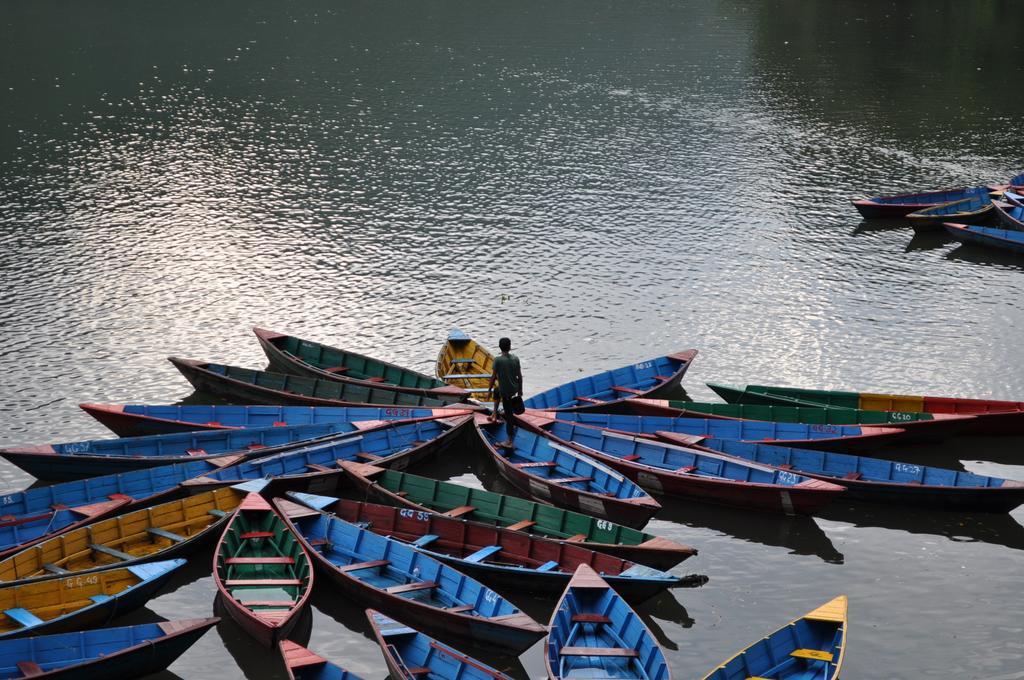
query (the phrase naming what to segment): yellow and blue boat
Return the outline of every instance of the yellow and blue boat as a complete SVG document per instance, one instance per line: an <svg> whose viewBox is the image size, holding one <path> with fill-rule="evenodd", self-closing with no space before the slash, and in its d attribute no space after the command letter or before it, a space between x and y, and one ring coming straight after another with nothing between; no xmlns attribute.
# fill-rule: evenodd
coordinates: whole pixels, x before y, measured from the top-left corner
<svg viewBox="0 0 1024 680"><path fill-rule="evenodd" d="M789 680L834 680L839 678L846 646L846 635L848 616L848 601L846 596L839 596L754 643L706 675L703 680L763 680L769 678L785 678Z"/></svg>

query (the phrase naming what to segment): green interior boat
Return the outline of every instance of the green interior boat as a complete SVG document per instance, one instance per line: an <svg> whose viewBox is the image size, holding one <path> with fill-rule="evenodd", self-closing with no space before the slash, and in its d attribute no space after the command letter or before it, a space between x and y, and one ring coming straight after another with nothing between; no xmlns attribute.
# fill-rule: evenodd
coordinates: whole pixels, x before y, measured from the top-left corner
<svg viewBox="0 0 1024 680"><path fill-rule="evenodd" d="M840 407L826 407L733 403L726 404L699 402L669 401L668 405L673 408L725 417L788 423L840 425L880 425L897 424L920 420L933 420L932 414L920 412L916 413L873 411Z"/></svg>

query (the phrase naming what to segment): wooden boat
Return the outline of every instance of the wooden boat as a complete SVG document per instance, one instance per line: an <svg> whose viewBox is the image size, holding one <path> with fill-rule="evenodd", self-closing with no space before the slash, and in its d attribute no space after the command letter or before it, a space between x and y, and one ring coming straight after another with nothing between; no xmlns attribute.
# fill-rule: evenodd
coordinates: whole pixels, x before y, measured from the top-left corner
<svg viewBox="0 0 1024 680"><path fill-rule="evenodd" d="M0 678L43 678L47 680L120 680L124 678L139 677L163 671L187 650L212 627L220 621L217 617L202 619L179 620L11 639L0 642Z"/></svg>
<svg viewBox="0 0 1024 680"><path fill-rule="evenodd" d="M311 508L323 511L382 535L404 542L474 578L514 588L527 588L532 592L562 592L579 564L586 564L601 572L622 596L634 602L643 602L669 588L684 585L681 577L568 543L434 513L412 511L389 506L310 494L292 493L289 497Z"/></svg>
<svg viewBox="0 0 1024 680"><path fill-rule="evenodd" d="M20 582L52 576L78 576L113 566L125 566L151 561L187 556L218 535L245 495L243 491L230 488L222 488L104 519L45 540L0 560L0 582Z"/></svg>
<svg viewBox="0 0 1024 680"><path fill-rule="evenodd" d="M835 680L839 679L846 645L847 611L848 605L846 596L840 596L755 642L705 676L703 680L731 680L755 678L813 678L817 680Z"/></svg>
<svg viewBox="0 0 1024 680"><path fill-rule="evenodd" d="M963 243L998 249L1024 255L1024 231L1008 230L978 226L950 223L945 223L944 227L950 235Z"/></svg>
<svg viewBox="0 0 1024 680"><path fill-rule="evenodd" d="M1004 229L1024 232L1024 206L1002 201L993 201L992 204L1000 224Z"/></svg>
<svg viewBox="0 0 1024 680"><path fill-rule="evenodd" d="M968 188L947 189L918 193L900 194L853 200L853 204L864 219L883 218L898 218L903 217L913 212L935 206L974 197L988 197L991 188L980 186Z"/></svg>
<svg viewBox="0 0 1024 680"><path fill-rule="evenodd" d="M765 421L784 423L798 423L814 426L856 425L863 427L894 427L904 431L899 437L900 443L939 442L962 433L970 426L973 416L965 415L875 411L822 406L695 402L672 400L633 399L622 402L623 408L605 411L625 415Z"/></svg>
<svg viewBox="0 0 1024 680"><path fill-rule="evenodd" d="M1024 190L1022 187L1019 191L1008 189L1003 192L1003 197L1005 201L1014 206L1024 206L1024 194L1020 193Z"/></svg>
<svg viewBox="0 0 1024 680"><path fill-rule="evenodd" d="M470 396L468 391L448 384L443 381L403 367L349 351L328 346L311 341L255 327L252 328L269 360L269 370L279 373L360 384L365 386L449 399L456 396L461 402Z"/></svg>
<svg viewBox="0 0 1024 680"><path fill-rule="evenodd" d="M656 640L639 617L600 575L587 565L580 565L565 590L553 613L549 626L550 633L545 645L545 661L549 678L555 680L563 678L669 680L672 675L663 653Z"/></svg>
<svg viewBox="0 0 1024 680"><path fill-rule="evenodd" d="M547 633L543 627L502 597L471 578L399 541L380 536L342 520L283 499L274 499L274 505L324 573L344 594L364 607L371 607L400 618L431 633L489 644L518 654L531 646Z"/></svg>
<svg viewBox="0 0 1024 680"><path fill-rule="evenodd" d="M582 410L600 410L616 402L637 397L650 398L669 398L678 395L680 382L697 354L697 350L689 349L572 381L537 394L524 401L524 405L529 409Z"/></svg>
<svg viewBox="0 0 1024 680"><path fill-rule="evenodd" d="M186 494L180 485L186 480L208 472L216 467L206 461L190 462L33 488L20 492L0 496L4 514L0 518L0 558L35 544L48 537L55 536L114 514Z"/></svg>
<svg viewBox="0 0 1024 680"><path fill-rule="evenodd" d="M709 450L782 469L795 471L806 476L842 485L847 489L843 497L850 500L966 511L1009 512L1024 502L1024 481L1007 480L948 469L832 452L825 452L775 445L718 440L705 440L698 448Z"/></svg>
<svg viewBox="0 0 1024 680"><path fill-rule="evenodd" d="M126 437L213 430L293 426L316 424L350 423L361 429L381 421L450 417L472 413L455 406L435 409L426 408L328 407L257 405L167 405L90 404L79 405L85 411L117 435Z"/></svg>
<svg viewBox="0 0 1024 680"><path fill-rule="evenodd" d="M197 390L220 397L232 403L325 406L427 407L434 408L461 403L463 395L422 396L359 383L345 383L336 381L262 371L227 365L170 357L169 360Z"/></svg>
<svg viewBox="0 0 1024 680"><path fill-rule="evenodd" d="M105 569L86 576L58 577L20 584L16 583L0 587L0 640L44 633L80 630L101 625L118 616L144 605L163 585L175 570L186 564L184 559L172 560Z"/></svg>
<svg viewBox="0 0 1024 680"><path fill-rule="evenodd" d="M331 493L336 490L338 479L342 476L341 461L370 461L379 466L400 469L433 456L442 454L460 442L471 421L467 416L451 420L402 421L387 424L342 438L326 441L312 446L291 450L265 458L250 460L217 469L208 463L209 469L182 484L188 491L203 490L210 486L220 486L252 480L269 480L266 494L281 493L288 491L308 491L318 493Z"/></svg>
<svg viewBox="0 0 1024 680"><path fill-rule="evenodd" d="M436 363L436 376L447 384L461 388L478 395L486 399L490 378L493 372L493 355L482 345L458 329L452 329L438 356Z"/></svg>
<svg viewBox="0 0 1024 680"><path fill-rule="evenodd" d="M943 222L960 220L979 221L986 219L992 214L993 208L991 199L987 196L975 196L926 208L907 214L906 218L910 223L915 232L941 230Z"/></svg>
<svg viewBox="0 0 1024 680"><path fill-rule="evenodd" d="M416 680L423 677L440 680L512 680L508 676L408 626L371 609L367 609L366 614L378 644L384 656L391 678L403 680Z"/></svg>
<svg viewBox="0 0 1024 680"><path fill-rule="evenodd" d="M545 429L549 437L563 446L570 446L620 471L626 476L653 492L695 500L790 514L811 514L831 502L845 490L843 486L810 478L804 475L686 446L686 437L664 432L667 438L677 437L680 445L622 434L562 421L548 421L536 424Z"/></svg>
<svg viewBox="0 0 1024 680"><path fill-rule="evenodd" d="M197 460L203 460L223 465L255 457L262 457L304 446L357 431L363 424L341 422L309 425L204 431L114 439L92 440L59 444L1 448L0 456L38 479L62 481L123 472Z"/></svg>
<svg viewBox="0 0 1024 680"><path fill-rule="evenodd" d="M660 437L660 433L671 433L699 438L709 437L742 441L774 441L784 445L825 450L851 451L877 447L891 442L903 434L903 429L890 427L867 427L836 425L811 425L770 421L733 420L651 416L638 416L584 413L538 413L525 416L522 420L534 426L553 420L555 416L560 420L633 435Z"/></svg>
<svg viewBox="0 0 1024 680"><path fill-rule="evenodd" d="M278 645L279 652L284 661L288 680L360 680L359 677L296 643L288 640L281 640Z"/></svg>
<svg viewBox="0 0 1024 680"><path fill-rule="evenodd" d="M633 527L643 527L661 506L641 488L615 471L570 448L557 445L545 437L522 428L517 429L512 447L497 448L496 443L504 434L504 426L500 424L486 424L477 420L476 425L480 440L495 462L501 475L520 490L537 499L604 519L612 520Z"/></svg>
<svg viewBox="0 0 1024 680"><path fill-rule="evenodd" d="M423 512L456 515L466 520L500 526L506 529L569 542L587 549L615 556L662 570L670 569L698 552L695 548L609 521L517 497L504 495L362 463L344 462L341 468L363 496L393 505Z"/></svg>
<svg viewBox="0 0 1024 680"><path fill-rule="evenodd" d="M976 416L967 426L964 433L982 435L1003 435L1024 434L1024 402L946 397L901 395L754 385L738 388L712 383L706 383L710 388L730 403L750 403L823 406L886 411L970 415Z"/></svg>
<svg viewBox="0 0 1024 680"><path fill-rule="evenodd" d="M309 555L290 529L264 498L257 493L250 493L243 500L231 518L216 548L213 560L214 581L228 613L248 634L265 646L274 648L279 641L286 638L307 603L314 584L314 574Z"/></svg>

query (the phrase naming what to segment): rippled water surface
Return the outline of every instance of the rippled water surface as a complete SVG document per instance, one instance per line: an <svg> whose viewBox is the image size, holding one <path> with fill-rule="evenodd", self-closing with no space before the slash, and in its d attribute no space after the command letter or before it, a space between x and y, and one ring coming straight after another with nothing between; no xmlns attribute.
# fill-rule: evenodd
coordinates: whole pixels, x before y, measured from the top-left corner
<svg viewBox="0 0 1024 680"><path fill-rule="evenodd" d="M67 441L107 435L75 406L80 402L174 402L192 391L164 357L176 355L257 366L264 362L248 327L259 324L428 370L449 327L459 326L489 343L511 334L524 367L528 393L591 372L692 346L702 350L684 385L694 399L711 399L705 379L1024 399L1020 346L1024 322L1024 260L914 234L899 223L862 223L847 201L853 195L1004 180L1023 169L1020 14L1010 2L607 2L273 2L79 3L9 0L0 19L0 338L0 444ZM846 678L1024 678L1024 626L1021 622L1022 517L891 511L839 505L820 518L795 520L669 501L651 528L701 549L678 570L709 574L705 588L668 593L640 608L680 678L697 677L751 641L841 592L852 598ZM323 587L305 627L311 647L369 678L386 675L359 609ZM180 677L284 677L277 660L224 622L170 668ZM912 459L1024 479L1020 439L976 439L908 453ZM165 593L122 622L209 615L213 608L209 556L203 553ZM432 471L468 483L500 484L483 460L450 460ZM521 658L520 675L544 672L539 645ZM0 477L12 489L32 481L3 462ZM525 604L540 621L550 616L550 601Z"/></svg>

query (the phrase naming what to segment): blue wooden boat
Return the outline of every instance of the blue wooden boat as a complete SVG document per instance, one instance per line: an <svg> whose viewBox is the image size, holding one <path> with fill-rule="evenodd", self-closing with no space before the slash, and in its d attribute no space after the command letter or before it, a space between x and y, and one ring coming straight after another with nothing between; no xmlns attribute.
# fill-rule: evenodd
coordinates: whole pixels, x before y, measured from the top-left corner
<svg viewBox="0 0 1024 680"><path fill-rule="evenodd" d="M948 189L917 193L877 196L871 198L852 200L853 204L864 219L883 218L899 218L916 211L938 205L973 197L987 197L990 193L990 188L982 186L977 187Z"/></svg>
<svg viewBox="0 0 1024 680"><path fill-rule="evenodd" d="M496 443L504 433L503 424L485 424L478 421L476 425L481 441L496 463L502 476L526 494L557 506L580 511L632 527L642 527L662 507L641 488L620 474L587 456L567 447L557 445L547 438L522 428L517 429L512 447L497 447Z"/></svg>
<svg viewBox="0 0 1024 680"><path fill-rule="evenodd" d="M402 541L474 578L509 588L527 588L532 592L562 592L579 563L586 564L599 571L621 596L633 602L643 602L670 588L704 581L699 578L689 578L684 585L682 577L612 556L592 551L569 542L557 541L440 514L410 512L397 507L311 494L291 493L287 495L307 506L369 529L375 533Z"/></svg>
<svg viewBox="0 0 1024 680"><path fill-rule="evenodd" d="M993 201L993 206L1001 226L1006 229L1018 231L1024 231L1024 206L1018 205L1012 203L999 201Z"/></svg>
<svg viewBox="0 0 1024 680"><path fill-rule="evenodd" d="M0 518L0 558L35 544L42 540L126 510L186 494L181 485L184 481L217 469L211 463L203 461L184 463L33 488L0 497L3 514Z"/></svg>
<svg viewBox="0 0 1024 680"><path fill-rule="evenodd" d="M430 633L489 644L519 654L545 635L545 628L496 593L473 579L404 543L385 537L321 512L281 499L273 499L274 506L303 543L326 577L332 580L344 594L364 607L374 608L413 624Z"/></svg>
<svg viewBox="0 0 1024 680"><path fill-rule="evenodd" d="M1024 255L1024 232L979 226L953 223L946 222L943 226L951 236L962 243L998 249Z"/></svg>
<svg viewBox="0 0 1024 680"><path fill-rule="evenodd" d="M384 468L403 469L426 458L441 454L457 444L466 428L470 427L471 418L463 416L450 420L399 421L382 426L266 457L218 468L210 462L205 472L182 484L190 491L203 490L209 486L219 486L252 480L270 480L266 490L267 494L289 491L309 491L319 493L333 493L343 472L340 461L370 462Z"/></svg>
<svg viewBox="0 0 1024 680"><path fill-rule="evenodd" d="M566 383L535 395L524 401L525 406L532 409L593 410L607 404L634 397L655 398L670 398L677 395L680 382L699 351L690 349L600 373Z"/></svg>
<svg viewBox="0 0 1024 680"><path fill-rule="evenodd" d="M907 214L906 218L910 223L915 232L941 230L943 222L950 221L982 221L989 217L994 209L992 201L988 195L970 197L926 208Z"/></svg>
<svg viewBox="0 0 1024 680"><path fill-rule="evenodd" d="M371 609L367 609L366 614L375 637L383 653L391 678L405 680L418 680L424 677L439 680L512 680L508 676L457 650L434 639L419 631Z"/></svg>
<svg viewBox="0 0 1024 680"><path fill-rule="evenodd" d="M206 460L222 466L259 456L264 457L356 431L359 427L348 420L337 423L192 432L30 446L0 448L0 456L38 479L65 481L197 460Z"/></svg>
<svg viewBox="0 0 1024 680"><path fill-rule="evenodd" d="M705 676L703 680L749 680L753 678L785 678L789 680L837 680L840 676L846 645L847 613L848 605L846 596L839 596L786 626L755 642Z"/></svg>
<svg viewBox="0 0 1024 680"><path fill-rule="evenodd" d="M1024 482L980 475L948 469L852 455L773 445L722 440L707 440L699 447L786 470L793 470L807 476L845 486L844 499L965 511L1009 512L1024 502Z"/></svg>
<svg viewBox="0 0 1024 680"><path fill-rule="evenodd" d="M902 428L893 427L788 423L773 421L731 420L678 417L617 415L586 413L558 413L557 419L612 431L638 435L648 435L687 444L705 437L743 441L771 441L793 446L823 450L851 451L877 447L890 442L903 434ZM523 421L536 424L549 422L555 414L548 416L532 414ZM682 436L678 438L669 437L673 434Z"/></svg>
<svg viewBox="0 0 1024 680"><path fill-rule="evenodd" d="M263 371L228 365L169 356L170 361L194 387L198 391L218 396L231 403L330 406L427 407L431 408L461 403L466 391L448 395L434 394L430 396L396 391L383 385L344 382Z"/></svg>
<svg viewBox="0 0 1024 680"><path fill-rule="evenodd" d="M256 405L252 406L232 405L170 405L98 404L86 403L79 406L106 427L120 436L140 436L202 430L214 430L238 428L254 428L335 423L371 424L376 422L425 418L449 417L470 412L454 407L437 409L425 408L365 407L329 407Z"/></svg>
<svg viewBox="0 0 1024 680"><path fill-rule="evenodd" d="M361 680L358 676L333 663L302 646L289 640L281 640L278 646L281 656L284 660L288 680Z"/></svg>
<svg viewBox="0 0 1024 680"><path fill-rule="evenodd" d="M114 618L143 605L164 585L174 571L187 563L184 558L125 567L114 567L87 575L68 577L58 577L25 583L0 586L0 640L42 633L84 629L104 624Z"/></svg>
<svg viewBox="0 0 1024 680"><path fill-rule="evenodd" d="M553 421L543 425L549 437L564 446L570 446L616 469L653 492L696 500L791 514L810 514L829 503L845 490L843 486L810 478L797 473L743 460L727 455L678 446L660 441L613 432L569 422Z"/></svg>
<svg viewBox="0 0 1024 680"><path fill-rule="evenodd" d="M1014 206L1024 206L1024 189L1017 191L1008 189L1003 192L1004 200Z"/></svg>
<svg viewBox="0 0 1024 680"><path fill-rule="evenodd" d="M652 680L669 680L671 674L663 652L640 618L618 594L591 567L580 565L558 603L550 622L548 639L545 644L545 661L550 679L566 678Z"/></svg>
<svg viewBox="0 0 1024 680"><path fill-rule="evenodd" d="M218 622L218 617L204 619L182 620L9 639L0 641L0 678L44 678L48 680L121 680L125 678L140 677L163 671Z"/></svg>

